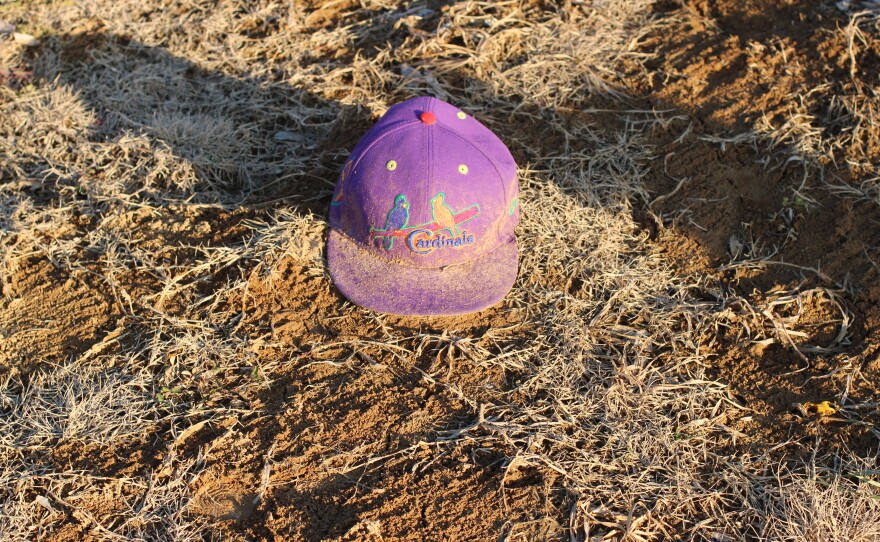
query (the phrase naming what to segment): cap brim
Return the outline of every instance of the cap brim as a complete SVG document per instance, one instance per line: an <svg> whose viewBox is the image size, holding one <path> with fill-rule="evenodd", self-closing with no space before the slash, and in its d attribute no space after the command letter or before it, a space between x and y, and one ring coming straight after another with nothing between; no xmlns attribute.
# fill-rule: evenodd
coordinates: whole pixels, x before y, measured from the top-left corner
<svg viewBox="0 0 880 542"><path fill-rule="evenodd" d="M328 238L327 255L330 274L338 289L351 301L361 306L383 313L410 316L434 316L472 313L489 307L500 301L511 289L517 276L518 252L516 240L512 239L477 259L466 263L440 268L423 268L408 266L379 257L357 245L352 239L332 229Z"/></svg>

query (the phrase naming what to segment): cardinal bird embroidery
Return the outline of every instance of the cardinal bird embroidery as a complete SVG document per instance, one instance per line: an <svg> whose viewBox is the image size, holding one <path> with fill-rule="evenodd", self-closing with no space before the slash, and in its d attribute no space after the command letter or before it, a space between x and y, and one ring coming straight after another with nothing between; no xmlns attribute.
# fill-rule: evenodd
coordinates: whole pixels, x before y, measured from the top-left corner
<svg viewBox="0 0 880 542"><path fill-rule="evenodd" d="M439 225L441 230L445 229L453 236L459 235L460 231L456 222L455 215L451 209L445 204L444 200L445 194L441 192L431 199L432 211L435 222Z"/></svg>
<svg viewBox="0 0 880 542"><path fill-rule="evenodd" d="M404 194L398 194L394 201L394 206L389 212L386 219L385 227L385 231L390 231L401 230L406 227L409 220L409 204ZM389 251L393 246L394 236L386 236L384 240L384 248Z"/></svg>
<svg viewBox="0 0 880 542"><path fill-rule="evenodd" d="M474 244L476 240L476 235L460 230L459 225L471 220L480 214L480 204L474 204L455 212L447 206L444 200L445 194L441 192L430 200L433 222L409 226L409 204L405 195L399 194L395 197L394 205L387 215L384 229L370 228L371 237L382 238L384 249L391 250L395 238L400 237L413 253L422 255L427 254L438 248L458 248ZM451 237L439 234L444 230L449 232Z"/></svg>

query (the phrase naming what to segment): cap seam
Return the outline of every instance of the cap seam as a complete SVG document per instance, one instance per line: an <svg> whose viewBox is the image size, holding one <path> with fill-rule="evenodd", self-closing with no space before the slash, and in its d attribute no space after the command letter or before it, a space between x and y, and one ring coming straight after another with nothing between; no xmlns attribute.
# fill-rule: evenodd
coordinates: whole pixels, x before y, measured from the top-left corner
<svg viewBox="0 0 880 542"><path fill-rule="evenodd" d="M352 163L350 176L354 176L354 171L368 151L387 136L400 130L418 124L417 122L409 122L387 130L378 135L367 147L363 149L357 159Z"/></svg>
<svg viewBox="0 0 880 542"><path fill-rule="evenodd" d="M491 164L497 175L498 179L502 181L502 189L504 196L505 204L509 204L507 188L505 181L495 161L490 157L481 149L468 139L454 130L443 125L440 125L440 128L457 137L464 142L469 145L478 152Z"/></svg>
<svg viewBox="0 0 880 542"><path fill-rule="evenodd" d="M426 141L427 141L427 151L428 165L427 169L429 192L428 190L428 195L435 193L435 186L433 170L434 161L434 145L433 130L428 129ZM435 98L429 97L427 109L433 114L435 102Z"/></svg>

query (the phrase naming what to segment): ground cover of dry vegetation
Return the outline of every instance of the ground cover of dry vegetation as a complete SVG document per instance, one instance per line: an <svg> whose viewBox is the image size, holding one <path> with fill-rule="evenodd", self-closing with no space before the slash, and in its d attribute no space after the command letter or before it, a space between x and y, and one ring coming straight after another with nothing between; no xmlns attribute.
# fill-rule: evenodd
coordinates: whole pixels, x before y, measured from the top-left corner
<svg viewBox="0 0 880 542"><path fill-rule="evenodd" d="M868 541L880 539L880 410L880 129L880 7L872 1L737 0L451 1L41 0L0 5L0 540L547 540L741 540ZM503 303L474 315L423 319L386 316L352 306L332 287L324 257L327 209L339 168L362 133L393 103L424 93L447 100L486 124L508 144L520 168L521 210L519 279Z"/></svg>

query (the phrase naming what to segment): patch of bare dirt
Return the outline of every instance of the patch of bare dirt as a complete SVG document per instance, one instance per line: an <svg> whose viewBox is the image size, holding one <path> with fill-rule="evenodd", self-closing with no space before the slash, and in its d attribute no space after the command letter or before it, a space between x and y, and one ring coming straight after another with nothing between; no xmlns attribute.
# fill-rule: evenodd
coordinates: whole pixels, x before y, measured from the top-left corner
<svg viewBox="0 0 880 542"><path fill-rule="evenodd" d="M505 488L501 471L504 460L503 450L482 448L475 444L442 441L436 437L473 424L472 408L455 389L364 343L362 354L348 363L322 362L320 354L301 354L297 363L284 365L267 391L245 395L244 399L261 414L243 423L201 432L192 437L196 445L187 444L187 454L205 450L208 472L199 483L192 511L220 521L221 532L233 539L348 540L375 539L421 540L428 531L445 540L486 539L508 522L520 523L542 518L555 506L539 475L521 487ZM476 367L459 358L456 371L464 381ZM364 327L364 335L375 331ZM260 485L263 475L269 484Z"/></svg>
<svg viewBox="0 0 880 542"><path fill-rule="evenodd" d="M87 350L105 334L114 328L121 311L100 279L84 271L69 272L57 268L45 258L25 258L16 262L14 271L8 276L3 288L3 296L0 300L0 366L4 371L25 372L42 363L60 362Z"/></svg>
<svg viewBox="0 0 880 542"><path fill-rule="evenodd" d="M540 475L506 488L503 475L504 451L436 438L474 423L475 409L464 397L489 397L508 387L513 376L497 366L481 366L451 344L457 334L470 337L516 324L516 313L502 306L467 316L427 319L390 317L379 320L358 309L343 306L343 300L325 275L312 273L304 262L288 256L269 272L253 271L242 303L253 324L267 332L257 352L265 359L294 358L273 374L274 380L268 390L244 397L262 415L219 436L214 431L194 438L208 446L209 479L198 491L194 511L222 520L222 532L234 539L279 538L294 540L422 540L426 531L443 540L491 539L498 530L523 529L544 533L535 540L555 540L563 530L542 525L546 518L557 514L549 485ZM384 327L410 329L411 342L382 347ZM268 463L271 483L260 489L260 478ZM421 352L414 366L398 353ZM483 347L491 347L492 339L486 336ZM347 355L348 362L333 361ZM451 334L447 346L442 338Z"/></svg>

